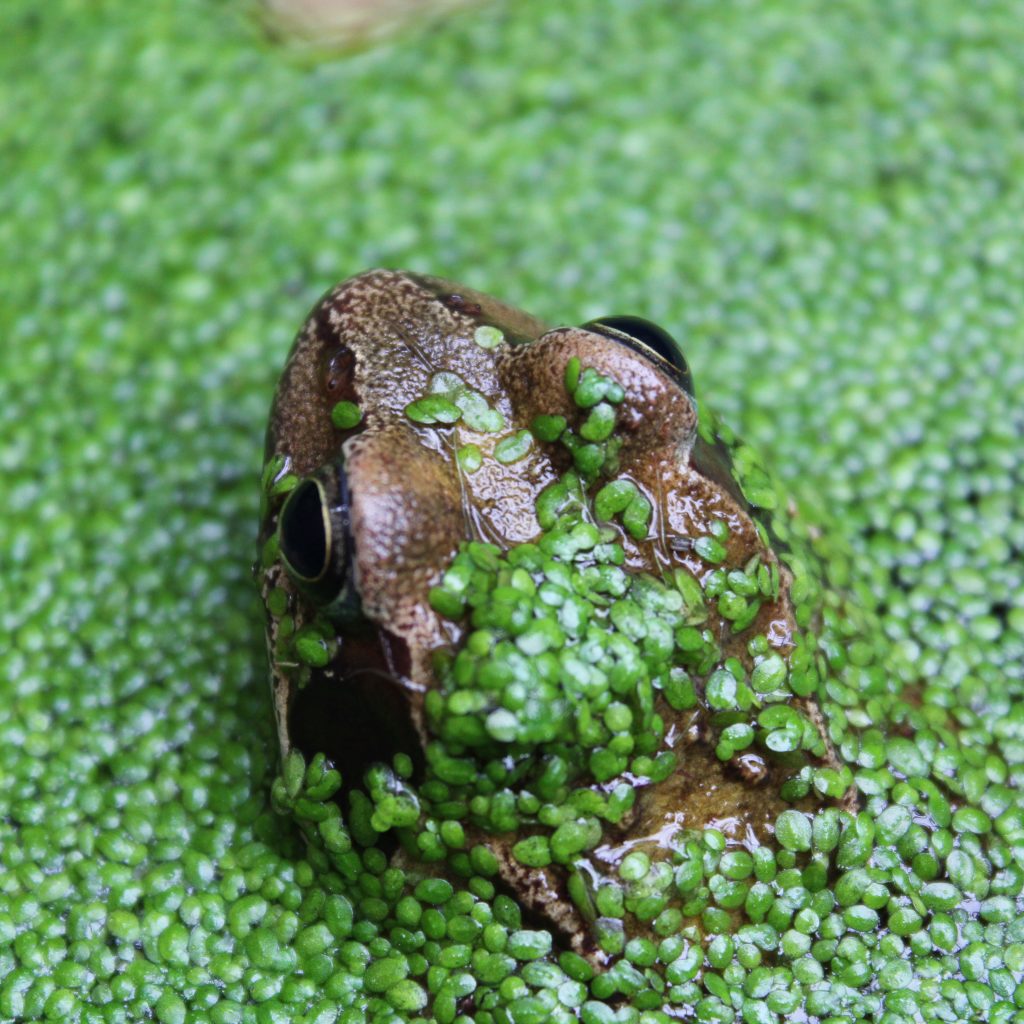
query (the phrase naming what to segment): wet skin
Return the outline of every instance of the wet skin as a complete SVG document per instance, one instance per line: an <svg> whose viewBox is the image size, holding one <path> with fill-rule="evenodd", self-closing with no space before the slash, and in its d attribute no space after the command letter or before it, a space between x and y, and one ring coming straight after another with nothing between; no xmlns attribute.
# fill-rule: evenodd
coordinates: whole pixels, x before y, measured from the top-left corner
<svg viewBox="0 0 1024 1024"><path fill-rule="evenodd" d="M778 590L738 632L711 604L702 627L713 632L724 660L734 656L749 670L748 639L760 633L783 658L791 652L796 633L790 571L732 475L729 448L698 432L697 407L684 357L668 336L644 322L611 318L588 326L553 328L490 297L437 278L373 270L335 286L313 311L297 337L274 398L266 445L271 494L262 519L261 541L278 537L281 553L263 572L275 713L282 754L296 747L308 757L322 750L340 768L346 787L358 786L366 767L408 753L421 779L431 728L424 707L426 693L438 687L435 652L460 648L469 627L435 612L429 597L465 540L488 541L502 551L539 537L536 500L572 463L563 447L534 441L522 458L506 463L494 457L495 445L544 414L578 422L580 412L563 382L571 358L620 383L626 395L618 408L618 476L634 482L653 508L648 527L637 538L615 523L627 573L660 575L677 567L705 579L710 567L693 548L721 520L729 526L722 569L729 570L757 563L778 572ZM680 712L659 699L658 711L665 723L663 749L676 753L679 767L660 783L622 775L637 791L636 803L619 825L605 825L600 844L586 857L586 870L597 876L613 870L630 849L662 856L680 829L720 828L730 844L750 848L770 838L771 823L789 804L778 795L784 769L755 745L724 761L716 755L711 715L704 703ZM566 894L563 866L525 867L510 854L516 833L486 836L508 890L576 950L598 961L588 926ZM505 424L498 431L474 429L465 422L424 424L411 420L406 407L427 395L438 373L455 374L499 412ZM303 662L294 657L288 639L313 623L330 623L322 654ZM837 764L815 697L793 697L791 702L822 737L815 764ZM480 467L468 473L455 454L466 444L479 447ZM353 402L362 414L355 425L331 412Z"/></svg>

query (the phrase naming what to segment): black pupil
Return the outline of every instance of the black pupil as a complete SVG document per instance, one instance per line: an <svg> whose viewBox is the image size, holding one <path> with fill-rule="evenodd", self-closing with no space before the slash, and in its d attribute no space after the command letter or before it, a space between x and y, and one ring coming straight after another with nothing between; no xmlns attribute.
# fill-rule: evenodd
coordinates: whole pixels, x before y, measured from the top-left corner
<svg viewBox="0 0 1024 1024"><path fill-rule="evenodd" d="M305 480L297 486L282 511L280 530L280 542L282 554L296 575L302 579L311 580L317 579L323 572L328 557L328 541L319 488L312 480Z"/></svg>

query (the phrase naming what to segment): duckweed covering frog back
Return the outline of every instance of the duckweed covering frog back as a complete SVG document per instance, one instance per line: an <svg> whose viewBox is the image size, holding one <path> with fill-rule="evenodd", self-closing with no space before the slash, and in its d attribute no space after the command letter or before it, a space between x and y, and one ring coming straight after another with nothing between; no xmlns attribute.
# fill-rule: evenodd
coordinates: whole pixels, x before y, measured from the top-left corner
<svg viewBox="0 0 1024 1024"><path fill-rule="evenodd" d="M912 1020L932 981L947 991L955 960L966 1000L986 998L969 985L995 929L1014 948L1021 872L1012 853L1023 823L1007 768L979 731L933 698L846 589L847 555L811 529L743 444L696 402L682 353L654 326L625 317L554 331L490 299L442 281L374 271L332 290L301 333L281 383L268 437L263 572L284 770L273 794L303 824L315 863L337 875L367 934L369 1015L488 1020L847 1019L882 1013ZM986 975L1012 1017L1018 976L1009 964Z"/></svg>

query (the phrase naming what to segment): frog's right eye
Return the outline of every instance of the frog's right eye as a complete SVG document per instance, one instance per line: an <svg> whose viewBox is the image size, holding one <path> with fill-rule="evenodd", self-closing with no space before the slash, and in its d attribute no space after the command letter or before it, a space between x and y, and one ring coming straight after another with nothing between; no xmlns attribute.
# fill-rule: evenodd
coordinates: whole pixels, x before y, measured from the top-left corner
<svg viewBox="0 0 1024 1024"><path fill-rule="evenodd" d="M295 487L282 509L279 525L280 549L286 568L297 582L309 584L319 582L327 571L331 546L331 526L328 507L322 485L317 480L306 478Z"/></svg>
<svg viewBox="0 0 1024 1024"><path fill-rule="evenodd" d="M278 537L282 560L287 571L296 584L319 604L333 603L346 587L351 568L352 546L347 478L343 468L331 466L300 481L288 497L281 511L278 526Z"/></svg>
<svg viewBox="0 0 1024 1024"><path fill-rule="evenodd" d="M636 316L606 316L582 325L585 329L612 339L630 348L666 368L682 389L693 398L694 392L692 375L680 345L667 331L650 321Z"/></svg>

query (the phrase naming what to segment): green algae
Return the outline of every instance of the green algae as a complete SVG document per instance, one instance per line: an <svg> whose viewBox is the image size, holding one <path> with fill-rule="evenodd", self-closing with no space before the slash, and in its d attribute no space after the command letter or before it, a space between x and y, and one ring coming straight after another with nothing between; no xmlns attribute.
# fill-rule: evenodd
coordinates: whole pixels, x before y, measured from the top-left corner
<svg viewBox="0 0 1024 1024"><path fill-rule="evenodd" d="M1013 5L818 5L811 8L650 5L611 7L516 5L496 29L484 16L349 62L297 68L255 44L243 26L208 5L13 4L4 5L5 141L0 457L4 470L0 735L0 1018L7 1020L359 1021L459 1018L483 984L513 1019L646 1020L645 972L658 965L697 1020L775 1021L800 1012L831 1021L1018 1020L1024 947L1019 921L1022 605L1018 298L1024 272L1015 239L1024 211L1015 83L1022 24ZM247 577L259 441L272 383L298 319L332 280L378 262L446 273L551 318L635 308L682 336L702 390L781 471L814 521L852 547L822 554L832 581L879 615L885 637L924 682L919 701L905 702L871 671L878 653L851 641L826 652L848 671L830 690L838 744L867 802L857 825L815 816L809 849L757 849L751 876L714 845L693 847L682 877L691 892L707 886L710 921L742 882L748 927L703 945L674 934L622 949L623 968L601 983L577 957L527 958L544 945L493 887L494 864L480 845L466 850L465 891L436 906L405 895L372 849L352 857L351 837L329 810L330 770L290 765L291 791L275 795L316 839L307 849L267 806L273 762L257 604ZM425 845L445 858L459 839L449 827ZM381 970L385 993L364 983L371 965L406 961ZM451 82L468 83L471 101L452 104ZM460 765L439 766L458 785Z"/></svg>

